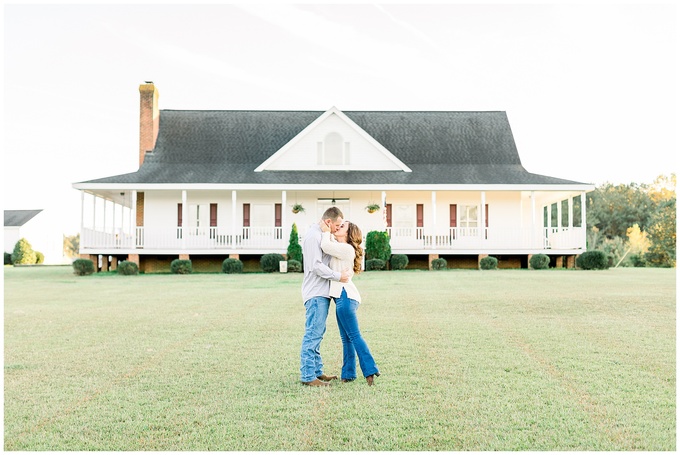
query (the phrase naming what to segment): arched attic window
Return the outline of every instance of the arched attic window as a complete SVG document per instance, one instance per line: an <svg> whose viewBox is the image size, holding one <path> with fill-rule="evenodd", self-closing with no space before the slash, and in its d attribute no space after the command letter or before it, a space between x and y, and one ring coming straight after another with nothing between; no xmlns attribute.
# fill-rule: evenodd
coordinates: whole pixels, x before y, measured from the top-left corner
<svg viewBox="0 0 680 455"><path fill-rule="evenodd" d="M326 135L323 142L317 142L317 163L321 165L340 165L349 164L349 142L345 142L340 134L333 132Z"/></svg>

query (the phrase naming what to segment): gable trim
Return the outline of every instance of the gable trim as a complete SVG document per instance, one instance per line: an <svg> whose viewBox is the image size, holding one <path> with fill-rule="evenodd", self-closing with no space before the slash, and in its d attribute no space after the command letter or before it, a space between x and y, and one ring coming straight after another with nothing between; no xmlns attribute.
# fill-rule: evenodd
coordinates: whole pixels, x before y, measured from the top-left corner
<svg viewBox="0 0 680 455"><path fill-rule="evenodd" d="M266 170L270 164L277 160L309 133L325 120L332 115L336 115L344 122L380 152L400 169L404 172L412 172L412 170L364 130L337 108L333 106L305 128L286 144L277 151L255 169L254 172L261 172Z"/></svg>

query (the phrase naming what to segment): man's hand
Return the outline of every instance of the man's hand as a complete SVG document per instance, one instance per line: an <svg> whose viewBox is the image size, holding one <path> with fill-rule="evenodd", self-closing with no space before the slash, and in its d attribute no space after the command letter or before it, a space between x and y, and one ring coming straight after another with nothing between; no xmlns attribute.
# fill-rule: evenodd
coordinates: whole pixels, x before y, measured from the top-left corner
<svg viewBox="0 0 680 455"><path fill-rule="evenodd" d="M320 229L321 227L322 232L329 232L331 231L330 227L326 224L324 220L321 220L319 223Z"/></svg>
<svg viewBox="0 0 680 455"><path fill-rule="evenodd" d="M340 282L345 283L349 281L350 277L350 273L349 269L345 269L341 274Z"/></svg>

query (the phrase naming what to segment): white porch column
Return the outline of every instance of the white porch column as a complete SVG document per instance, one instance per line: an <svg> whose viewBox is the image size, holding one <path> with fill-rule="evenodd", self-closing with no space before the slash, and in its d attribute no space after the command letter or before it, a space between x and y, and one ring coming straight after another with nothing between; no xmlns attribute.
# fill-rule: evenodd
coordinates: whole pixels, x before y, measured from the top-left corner
<svg viewBox="0 0 680 455"><path fill-rule="evenodd" d="M381 205L382 213L383 231L387 232L387 220L386 215L387 217L386 210L386 193L384 190L381 195Z"/></svg>
<svg viewBox="0 0 680 455"><path fill-rule="evenodd" d="M137 191L132 189L131 194L130 217L129 223L130 221L130 231L132 242L131 248L135 248L137 246L136 244L137 232L136 219Z"/></svg>
<svg viewBox="0 0 680 455"><path fill-rule="evenodd" d="M81 237L84 230L84 196L85 192L81 190L81 214L80 227Z"/></svg>
<svg viewBox="0 0 680 455"><path fill-rule="evenodd" d="M188 232L186 228L188 221L188 214L187 195L187 191L183 189L181 194L182 200L182 223L181 230L182 234L181 239L181 247L184 251L186 248L186 240Z"/></svg>
<svg viewBox="0 0 680 455"><path fill-rule="evenodd" d="M115 201L112 201L113 212L112 217L112 233L114 237L114 242L115 240L116 226L116 205Z"/></svg>
<svg viewBox="0 0 680 455"><path fill-rule="evenodd" d="M531 235L530 237L531 241L531 245L533 248L535 243L536 221L536 207L535 192L532 190L530 195L531 201Z"/></svg>
<svg viewBox="0 0 680 455"><path fill-rule="evenodd" d="M232 214L231 218L232 224L231 230L232 234L231 241L231 247L233 248L237 246L236 237L237 233L236 228L236 210L237 198L237 194L236 190L232 190Z"/></svg>
<svg viewBox="0 0 680 455"><path fill-rule="evenodd" d="M93 193L92 198L92 230L96 232L96 202L97 198Z"/></svg>
<svg viewBox="0 0 680 455"><path fill-rule="evenodd" d="M587 234L586 211L586 193L582 191L581 196L581 215L582 239L582 247L585 251L587 247Z"/></svg>
<svg viewBox="0 0 680 455"><path fill-rule="evenodd" d="M282 204L281 210L282 210L281 216L282 234L282 239L287 239L290 235L290 231L287 226L286 208L287 204L287 193L283 189L281 198Z"/></svg>
<svg viewBox="0 0 680 455"><path fill-rule="evenodd" d="M482 190L481 195L481 203L480 218L479 216L480 222L480 236L483 240L486 236L485 237L486 229L486 218L485 214L486 198L486 192Z"/></svg>

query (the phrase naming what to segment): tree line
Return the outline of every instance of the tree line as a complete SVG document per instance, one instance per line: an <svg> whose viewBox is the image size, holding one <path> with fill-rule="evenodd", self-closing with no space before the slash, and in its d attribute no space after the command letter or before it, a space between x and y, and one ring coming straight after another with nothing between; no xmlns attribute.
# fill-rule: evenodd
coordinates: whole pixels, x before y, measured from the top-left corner
<svg viewBox="0 0 680 455"><path fill-rule="evenodd" d="M594 191L587 194L587 250L600 250L606 253L610 259L611 266L646 267L676 267L676 175L673 173L669 176L661 175L652 184L619 184L605 183L597 187Z"/></svg>

